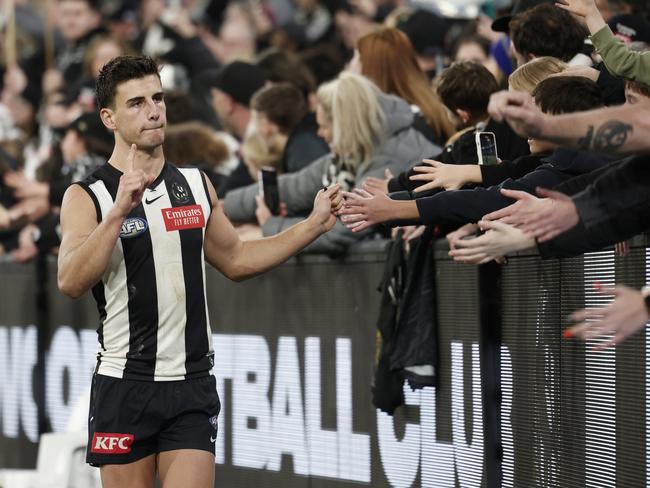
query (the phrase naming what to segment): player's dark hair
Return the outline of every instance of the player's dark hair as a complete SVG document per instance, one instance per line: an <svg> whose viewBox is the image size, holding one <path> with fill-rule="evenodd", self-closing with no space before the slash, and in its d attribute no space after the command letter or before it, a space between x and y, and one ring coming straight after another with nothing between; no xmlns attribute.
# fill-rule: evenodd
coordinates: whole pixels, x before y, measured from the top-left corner
<svg viewBox="0 0 650 488"><path fill-rule="evenodd" d="M96 97L100 108L105 108L113 106L118 85L130 80L143 78L150 75L155 75L159 77L158 67L154 60L147 56L135 56L127 55L125 56L120 56L108 62L101 70L96 82Z"/></svg>

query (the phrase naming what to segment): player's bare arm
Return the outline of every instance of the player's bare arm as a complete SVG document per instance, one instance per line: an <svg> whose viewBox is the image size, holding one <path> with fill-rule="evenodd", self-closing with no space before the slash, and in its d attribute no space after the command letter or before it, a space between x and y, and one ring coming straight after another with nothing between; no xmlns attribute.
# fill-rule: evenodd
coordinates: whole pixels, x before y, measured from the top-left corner
<svg viewBox="0 0 650 488"><path fill-rule="evenodd" d="M73 185L65 192L61 212L61 227L62 237L58 261L58 284L61 291L70 297L77 298L99 281L107 266L119 235L124 218L140 203L144 191L153 178L141 171L133 168L136 148L133 144L127 158L127 170L121 177L114 206L102 222L98 223L94 205L89 195L78 185Z"/></svg>
<svg viewBox="0 0 650 488"><path fill-rule="evenodd" d="M207 224L204 246L206 261L230 279L238 281L257 275L282 263L298 252L322 234L332 228L336 221L335 212L342 207L342 198L339 194L339 186L335 185L318 193L315 200L314 209L309 217L281 233L273 236L255 240L241 241L234 228L217 203L217 195L210 182L206 179L211 199L213 203L212 212Z"/></svg>

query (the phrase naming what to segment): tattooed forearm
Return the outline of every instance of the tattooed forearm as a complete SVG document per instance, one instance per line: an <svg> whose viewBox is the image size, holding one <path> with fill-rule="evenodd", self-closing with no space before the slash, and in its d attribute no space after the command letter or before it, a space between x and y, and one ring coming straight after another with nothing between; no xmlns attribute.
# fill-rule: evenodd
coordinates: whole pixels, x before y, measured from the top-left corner
<svg viewBox="0 0 650 488"><path fill-rule="evenodd" d="M587 132L584 137L580 138L577 142L577 147L582 150L586 150L590 149L593 139L594 127L593 125L589 125Z"/></svg>
<svg viewBox="0 0 650 488"><path fill-rule="evenodd" d="M593 140L592 147L594 150L608 152L612 152L624 146L628 138L628 135L633 132L633 126L624 122L616 120L611 120L601 125L596 132Z"/></svg>

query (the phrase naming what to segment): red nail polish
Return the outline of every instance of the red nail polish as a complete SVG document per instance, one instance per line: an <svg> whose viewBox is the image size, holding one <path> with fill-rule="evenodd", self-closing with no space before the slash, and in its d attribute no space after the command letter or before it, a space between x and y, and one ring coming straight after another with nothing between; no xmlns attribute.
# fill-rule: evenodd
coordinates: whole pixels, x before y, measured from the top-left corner
<svg viewBox="0 0 650 488"><path fill-rule="evenodd" d="M565 329L562 334L563 337L567 339L572 338L574 335L571 329Z"/></svg>

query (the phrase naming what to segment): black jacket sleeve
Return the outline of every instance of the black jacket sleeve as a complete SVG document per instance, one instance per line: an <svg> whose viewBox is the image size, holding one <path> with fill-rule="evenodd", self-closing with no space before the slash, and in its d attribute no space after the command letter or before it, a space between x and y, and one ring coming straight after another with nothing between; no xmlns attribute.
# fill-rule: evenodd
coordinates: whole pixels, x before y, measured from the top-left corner
<svg viewBox="0 0 650 488"><path fill-rule="evenodd" d="M513 161L503 161L502 163L494 165L483 165L480 167L482 178L483 186L487 187L500 184L509 178L514 179L518 179L535 170L540 166L542 157L538 156L530 156L517 158Z"/></svg>
<svg viewBox="0 0 650 488"><path fill-rule="evenodd" d="M650 200L650 156L645 155L630 157L606 171L583 191L574 196L574 202L586 227L590 227L608 219L612 216L621 215L629 209L642 205Z"/></svg>
<svg viewBox="0 0 650 488"><path fill-rule="evenodd" d="M526 191L533 194L538 186L552 188L569 178L566 172L561 171L549 164L545 164L536 171L516 180L508 179L500 185L486 188L479 187L472 189L464 189L452 191L445 191L431 197L419 198L416 202L422 223L429 225L442 224L454 225L478 221L486 214L495 211L511 204L513 200L504 196L500 192L501 188Z"/></svg>
<svg viewBox="0 0 650 488"><path fill-rule="evenodd" d="M596 68L600 73L600 74L597 80L597 84L602 90L604 102L607 106L620 105L625 104L625 80L610 73L605 67L604 63L600 63Z"/></svg>
<svg viewBox="0 0 650 488"><path fill-rule="evenodd" d="M566 232L549 241L537 244L541 257L545 259L552 258L569 257L589 252L593 252L626 240L642 232L648 228L650 223L650 198L647 204L634 207L621 214L609 218L587 229L582 221Z"/></svg>
<svg viewBox="0 0 650 488"><path fill-rule="evenodd" d="M401 191L412 191L411 187L412 183L410 182L409 177L414 173L412 168L407 171L402 172L388 181L388 189L389 193L393 193Z"/></svg>
<svg viewBox="0 0 650 488"><path fill-rule="evenodd" d="M597 250L627 239L647 229L650 223L650 170L648 156L632 156L596 171L570 180L555 189L572 195L581 219L578 225L552 240L538 245L540 253L544 258L570 256Z"/></svg>

